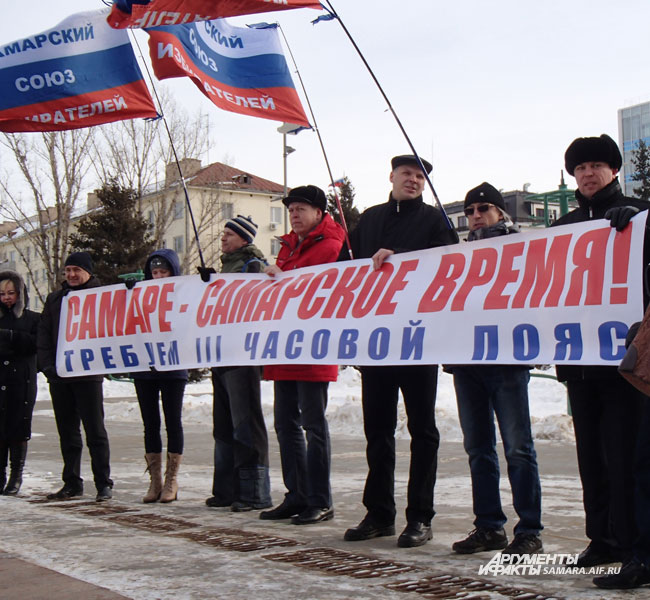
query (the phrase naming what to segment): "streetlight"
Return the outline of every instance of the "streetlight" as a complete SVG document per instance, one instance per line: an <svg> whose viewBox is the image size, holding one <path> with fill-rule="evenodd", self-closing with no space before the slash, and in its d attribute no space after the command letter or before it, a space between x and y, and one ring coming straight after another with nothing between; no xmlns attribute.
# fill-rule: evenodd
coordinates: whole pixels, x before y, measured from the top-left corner
<svg viewBox="0 0 650 600"><path fill-rule="evenodd" d="M287 145L287 134L296 135L303 127L299 125L290 123L284 123L276 130L283 135L283 189L283 198L288 195L287 161L287 157L292 153L295 152L295 148ZM284 210L284 233L288 234L288 211L285 205Z"/></svg>

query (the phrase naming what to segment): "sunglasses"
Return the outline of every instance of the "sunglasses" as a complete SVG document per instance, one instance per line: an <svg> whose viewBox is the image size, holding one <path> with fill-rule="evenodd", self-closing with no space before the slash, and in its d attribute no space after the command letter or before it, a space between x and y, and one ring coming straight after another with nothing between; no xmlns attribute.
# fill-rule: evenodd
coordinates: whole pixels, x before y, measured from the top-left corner
<svg viewBox="0 0 650 600"><path fill-rule="evenodd" d="M489 208L493 205L487 204L482 204L475 207L469 207L464 209L464 214L468 217L473 215L476 208L480 214L481 213L485 213L491 209Z"/></svg>

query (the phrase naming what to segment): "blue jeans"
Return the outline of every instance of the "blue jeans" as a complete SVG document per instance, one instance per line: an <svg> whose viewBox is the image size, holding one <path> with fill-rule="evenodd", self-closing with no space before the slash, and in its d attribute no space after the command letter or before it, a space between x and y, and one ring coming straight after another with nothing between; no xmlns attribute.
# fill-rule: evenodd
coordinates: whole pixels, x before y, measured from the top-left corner
<svg viewBox="0 0 650 600"><path fill-rule="evenodd" d="M328 382L294 381L274 381L274 411L275 429L279 443L283 478L287 491L285 501L292 506L306 506L322 508L332 506L330 483L330 469L331 455L328 425L325 415L327 400Z"/></svg>
<svg viewBox="0 0 650 600"><path fill-rule="evenodd" d="M514 529L515 534L538 534L543 527L541 523L541 488L530 422L527 387L530 376L528 368L516 366L490 365L473 366L453 366L454 383L456 391L460 422L464 437L464 447L468 455L472 482L474 525L481 528L501 529L507 521L502 509L499 488L500 475L494 419L496 415L503 443L514 508L520 519Z"/></svg>

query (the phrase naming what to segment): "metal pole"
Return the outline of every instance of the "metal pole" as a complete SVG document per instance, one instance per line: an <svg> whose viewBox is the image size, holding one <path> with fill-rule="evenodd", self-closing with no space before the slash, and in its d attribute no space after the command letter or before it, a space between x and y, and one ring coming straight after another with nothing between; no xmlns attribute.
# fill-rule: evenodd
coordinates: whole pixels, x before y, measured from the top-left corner
<svg viewBox="0 0 650 600"><path fill-rule="evenodd" d="M288 180L287 159L288 155L287 148L287 133L283 131L282 135L283 139L283 198L286 198L288 194ZM286 206L282 203L283 207L284 221L284 235L288 234L288 210Z"/></svg>

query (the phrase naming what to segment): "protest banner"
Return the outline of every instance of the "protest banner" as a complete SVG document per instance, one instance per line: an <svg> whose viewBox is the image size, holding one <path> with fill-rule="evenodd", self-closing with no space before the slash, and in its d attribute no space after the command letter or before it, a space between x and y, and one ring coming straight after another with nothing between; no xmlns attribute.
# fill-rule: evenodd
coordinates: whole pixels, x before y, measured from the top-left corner
<svg viewBox="0 0 650 600"><path fill-rule="evenodd" d="M333 263L289 271L276 276L239 274L214 275L208 284L195 275L140 283L130 291L124 286L112 286L68 294L63 301L56 367L61 376L88 374L252 364L345 364L368 365L423 364L572 364L617 365L624 353L624 339L630 325L643 316L642 271L641 258L647 212L640 215L621 233L602 220L391 256L379 271L373 271L370 259Z"/></svg>
<svg viewBox="0 0 650 600"><path fill-rule="evenodd" d="M153 102L136 61L126 32L113 30L106 23L107 9L71 15L53 28L29 37L0 45L0 85L4 93L0 96L0 132L57 131L87 127L132 118L157 116Z"/></svg>

